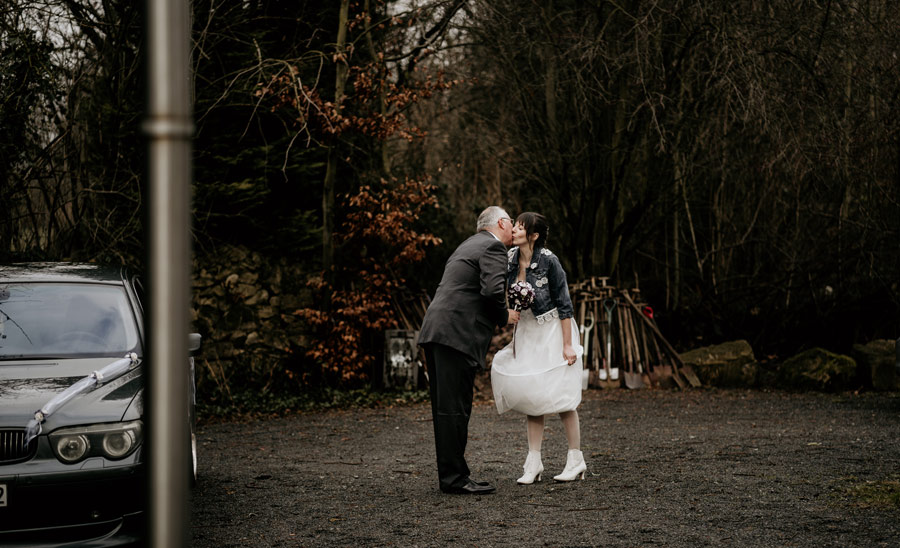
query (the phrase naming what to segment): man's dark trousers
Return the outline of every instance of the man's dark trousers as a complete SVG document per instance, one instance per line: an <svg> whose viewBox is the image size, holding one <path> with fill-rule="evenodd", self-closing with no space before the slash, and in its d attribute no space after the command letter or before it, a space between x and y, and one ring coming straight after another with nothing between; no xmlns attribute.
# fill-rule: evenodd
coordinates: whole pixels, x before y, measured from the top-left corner
<svg viewBox="0 0 900 548"><path fill-rule="evenodd" d="M444 491L465 484L470 474L464 455L467 443L469 418L471 414L473 399L474 379L480 364L468 356L448 346L436 343L424 345L429 375L429 384L431 400L440 488Z"/></svg>

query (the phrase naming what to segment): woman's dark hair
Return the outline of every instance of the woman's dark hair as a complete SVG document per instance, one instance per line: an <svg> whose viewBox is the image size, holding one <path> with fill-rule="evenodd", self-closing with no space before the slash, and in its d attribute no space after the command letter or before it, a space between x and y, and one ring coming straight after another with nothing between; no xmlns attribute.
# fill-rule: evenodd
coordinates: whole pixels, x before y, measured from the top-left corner
<svg viewBox="0 0 900 548"><path fill-rule="evenodd" d="M516 222L522 224L526 231L526 236L530 237L533 234L538 234L539 237L535 243L535 251L546 246L549 228L546 218L541 214L534 212L523 212L517 217Z"/></svg>

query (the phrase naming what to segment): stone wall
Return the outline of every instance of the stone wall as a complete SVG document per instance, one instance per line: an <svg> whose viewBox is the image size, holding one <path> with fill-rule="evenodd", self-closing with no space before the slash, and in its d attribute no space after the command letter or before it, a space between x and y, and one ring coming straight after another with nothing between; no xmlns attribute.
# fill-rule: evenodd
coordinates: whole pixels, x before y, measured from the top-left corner
<svg viewBox="0 0 900 548"><path fill-rule="evenodd" d="M304 286L307 276L298 266L289 264L286 260L268 258L242 247L227 247L196 257L193 267L192 318L194 329L203 335L203 347L198 359L198 391L210 397L229 394L236 386L266 388L291 376L291 372L285 369L286 365L296 361L306 344L307 336L302 323L292 312L309 304L309 290Z"/></svg>

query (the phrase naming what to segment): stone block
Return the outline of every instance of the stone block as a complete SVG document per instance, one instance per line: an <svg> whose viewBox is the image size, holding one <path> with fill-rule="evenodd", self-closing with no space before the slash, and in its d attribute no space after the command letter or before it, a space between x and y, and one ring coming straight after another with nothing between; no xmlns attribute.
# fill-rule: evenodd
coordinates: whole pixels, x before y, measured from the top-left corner
<svg viewBox="0 0 900 548"><path fill-rule="evenodd" d="M856 387L856 372L857 366L855 360L851 357L830 352L821 348L814 348L787 359L778 367L777 376L777 387L792 390L837 391L852 389Z"/></svg>
<svg viewBox="0 0 900 548"><path fill-rule="evenodd" d="M701 382L705 386L728 387L752 387L756 385L759 372L759 368L751 347L746 340L738 340L716 345L695 349L679 355L686 366L691 366Z"/></svg>
<svg viewBox="0 0 900 548"><path fill-rule="evenodd" d="M896 390L898 386L898 379L895 371L897 346L896 341L883 339L875 340L863 345L859 344L853 346L852 356L856 361L859 375L862 382L876 390Z"/></svg>

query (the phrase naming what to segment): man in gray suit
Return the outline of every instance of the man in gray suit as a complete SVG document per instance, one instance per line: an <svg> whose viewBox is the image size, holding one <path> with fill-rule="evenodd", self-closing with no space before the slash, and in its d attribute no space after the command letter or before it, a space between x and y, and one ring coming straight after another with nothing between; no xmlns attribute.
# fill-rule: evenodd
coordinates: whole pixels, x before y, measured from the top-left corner
<svg viewBox="0 0 900 548"><path fill-rule="evenodd" d="M506 300L507 246L511 245L513 221L501 207L490 206L481 213L477 221L477 233L460 244L448 260L434 298L426 312L417 343L424 348L428 368L440 490L446 493L463 494L487 494L496 491L489 483L472 480L464 455L472 406L475 373L482 367L495 327L515 323L519 320L519 312L507 308Z"/></svg>

